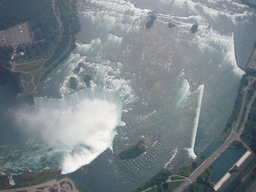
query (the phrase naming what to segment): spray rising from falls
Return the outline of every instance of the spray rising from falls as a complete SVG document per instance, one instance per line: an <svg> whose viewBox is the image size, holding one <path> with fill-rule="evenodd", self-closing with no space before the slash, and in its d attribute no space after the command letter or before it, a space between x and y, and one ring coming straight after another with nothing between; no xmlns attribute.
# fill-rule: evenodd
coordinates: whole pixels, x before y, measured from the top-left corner
<svg viewBox="0 0 256 192"><path fill-rule="evenodd" d="M41 139L54 149L56 151L64 149L61 163L62 173L69 173L74 171L83 165L90 163L93 160L102 152L112 145L112 141L116 133L115 127L124 124L121 122L122 108L122 103L117 94L113 90L97 89L85 89L71 95L66 96L60 99L56 98L38 97L34 97L35 108L31 110L27 108L20 109L16 114L16 116L18 123L23 125L28 131L32 130L37 132Z"/></svg>

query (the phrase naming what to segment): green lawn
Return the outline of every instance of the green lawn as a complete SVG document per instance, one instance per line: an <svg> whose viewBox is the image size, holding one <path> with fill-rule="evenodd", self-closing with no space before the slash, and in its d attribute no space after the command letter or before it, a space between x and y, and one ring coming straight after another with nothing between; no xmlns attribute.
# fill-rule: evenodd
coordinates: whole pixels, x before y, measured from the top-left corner
<svg viewBox="0 0 256 192"><path fill-rule="evenodd" d="M31 74L27 73L20 73L19 79L20 78L22 80L27 81L25 82L29 82L33 79L32 78Z"/></svg>
<svg viewBox="0 0 256 192"><path fill-rule="evenodd" d="M27 72L36 70L42 65L43 61L44 60L36 60L38 61L31 62L27 64L18 65L15 67L15 71L22 71Z"/></svg>
<svg viewBox="0 0 256 192"><path fill-rule="evenodd" d="M183 183L183 181L178 181L176 182L171 182L159 185L156 187L148 191L149 192L162 192L160 191L165 192L171 192L173 191Z"/></svg>
<svg viewBox="0 0 256 192"><path fill-rule="evenodd" d="M183 177L175 176L170 178L172 179L170 180L178 180L185 179Z"/></svg>
<svg viewBox="0 0 256 192"><path fill-rule="evenodd" d="M184 167L180 168L179 173L185 176L189 176L193 171L203 163L206 159L205 157L201 157L197 159L195 163L194 161L191 165Z"/></svg>
<svg viewBox="0 0 256 192"><path fill-rule="evenodd" d="M34 89L34 85L31 83L29 83L27 89L28 92L32 92Z"/></svg>
<svg viewBox="0 0 256 192"><path fill-rule="evenodd" d="M213 186L210 182L212 173L212 166L208 167L197 179L197 181L189 185L184 191L185 192L189 192L193 191L195 192L199 192L203 191L210 192L215 191L213 190Z"/></svg>

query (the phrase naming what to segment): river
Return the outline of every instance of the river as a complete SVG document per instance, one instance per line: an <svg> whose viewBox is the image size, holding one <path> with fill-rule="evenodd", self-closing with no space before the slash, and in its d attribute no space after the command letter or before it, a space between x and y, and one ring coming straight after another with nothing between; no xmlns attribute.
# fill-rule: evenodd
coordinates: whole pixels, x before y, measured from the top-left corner
<svg viewBox="0 0 256 192"><path fill-rule="evenodd" d="M129 191L143 184L158 172L165 166L172 168L191 162L198 152L223 130L234 105L240 80L244 72L238 67L237 63L242 67L256 39L254 35L255 29L255 11L239 1L184 0L132 0L128 1L120 0L90 0L88 1L78 1L78 9L81 26L81 30L77 36L76 48L68 58L51 72L40 84L34 98L35 108L23 107L14 112L18 127L29 140L20 152L11 156L5 151L5 160L2 164L2 172L17 172L28 169L40 170L46 167L60 167L65 174L78 170L68 176L90 191ZM139 140L146 137L158 137L157 142L143 154L133 160L121 160L113 154L134 144ZM156 19L150 29L145 27L151 15L155 15ZM191 33L191 26L197 22L198 26L197 33ZM76 84L71 86L71 76ZM53 151L48 151L48 147L54 147ZM169 22L176 26L168 27ZM89 87L87 79L91 79Z"/></svg>

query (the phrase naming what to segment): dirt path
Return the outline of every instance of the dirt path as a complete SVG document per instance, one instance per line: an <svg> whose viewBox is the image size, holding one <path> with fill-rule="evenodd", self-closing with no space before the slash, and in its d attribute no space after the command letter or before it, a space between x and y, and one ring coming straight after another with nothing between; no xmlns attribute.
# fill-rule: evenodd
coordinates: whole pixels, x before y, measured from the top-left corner
<svg viewBox="0 0 256 192"><path fill-rule="evenodd" d="M169 183L178 182L188 180L188 178L184 176L178 175L173 175L169 176L169 178L164 182ZM152 189L157 187L157 185L154 186L146 189L147 190L145 190L141 192L146 192ZM179 177L183 179L175 180L170 179L174 177ZM164 183L163 181L162 184Z"/></svg>

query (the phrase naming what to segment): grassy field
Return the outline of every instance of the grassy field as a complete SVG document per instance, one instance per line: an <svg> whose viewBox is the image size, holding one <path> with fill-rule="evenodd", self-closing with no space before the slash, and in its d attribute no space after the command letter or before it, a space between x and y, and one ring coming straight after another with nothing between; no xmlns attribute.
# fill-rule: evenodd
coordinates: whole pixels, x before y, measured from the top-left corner
<svg viewBox="0 0 256 192"><path fill-rule="evenodd" d="M183 181L178 181L176 182L171 182L159 185L158 186L153 188L153 189L146 191L149 192L162 192L160 191L167 192L171 192L173 191L182 184Z"/></svg>
<svg viewBox="0 0 256 192"><path fill-rule="evenodd" d="M213 186L210 182L212 173L212 166L208 167L197 179L197 182L195 182L189 185L184 191L185 192L192 192L190 191L199 192L205 191L207 192L211 192L215 190L213 190Z"/></svg>
<svg viewBox="0 0 256 192"><path fill-rule="evenodd" d="M43 60L35 60L35 61L28 64L24 64L16 65L15 67L15 71L22 71L26 72L33 71L39 69L40 65L41 66L43 62Z"/></svg>
<svg viewBox="0 0 256 192"><path fill-rule="evenodd" d="M43 75L47 70L47 68L43 66L42 66L36 75L35 74L34 81L35 86L39 81Z"/></svg>
<svg viewBox="0 0 256 192"><path fill-rule="evenodd" d="M26 82L30 82L32 79L32 75L29 73L20 73L19 79L20 77L20 79L25 81Z"/></svg>
<svg viewBox="0 0 256 192"><path fill-rule="evenodd" d="M185 176L189 176L193 171L203 163L206 159L205 157L201 157L197 159L195 163L194 161L191 165L180 168L179 173Z"/></svg>
<svg viewBox="0 0 256 192"><path fill-rule="evenodd" d="M170 180L178 180L185 179L183 177L175 176L170 178L172 179Z"/></svg>
<svg viewBox="0 0 256 192"><path fill-rule="evenodd" d="M166 181L169 177L170 176L173 174L171 171L163 169L163 170L160 171L160 172L150 179L150 181L146 182L144 185L139 187L138 189L134 190L134 192L139 192L155 186L156 185L162 185L162 183Z"/></svg>

